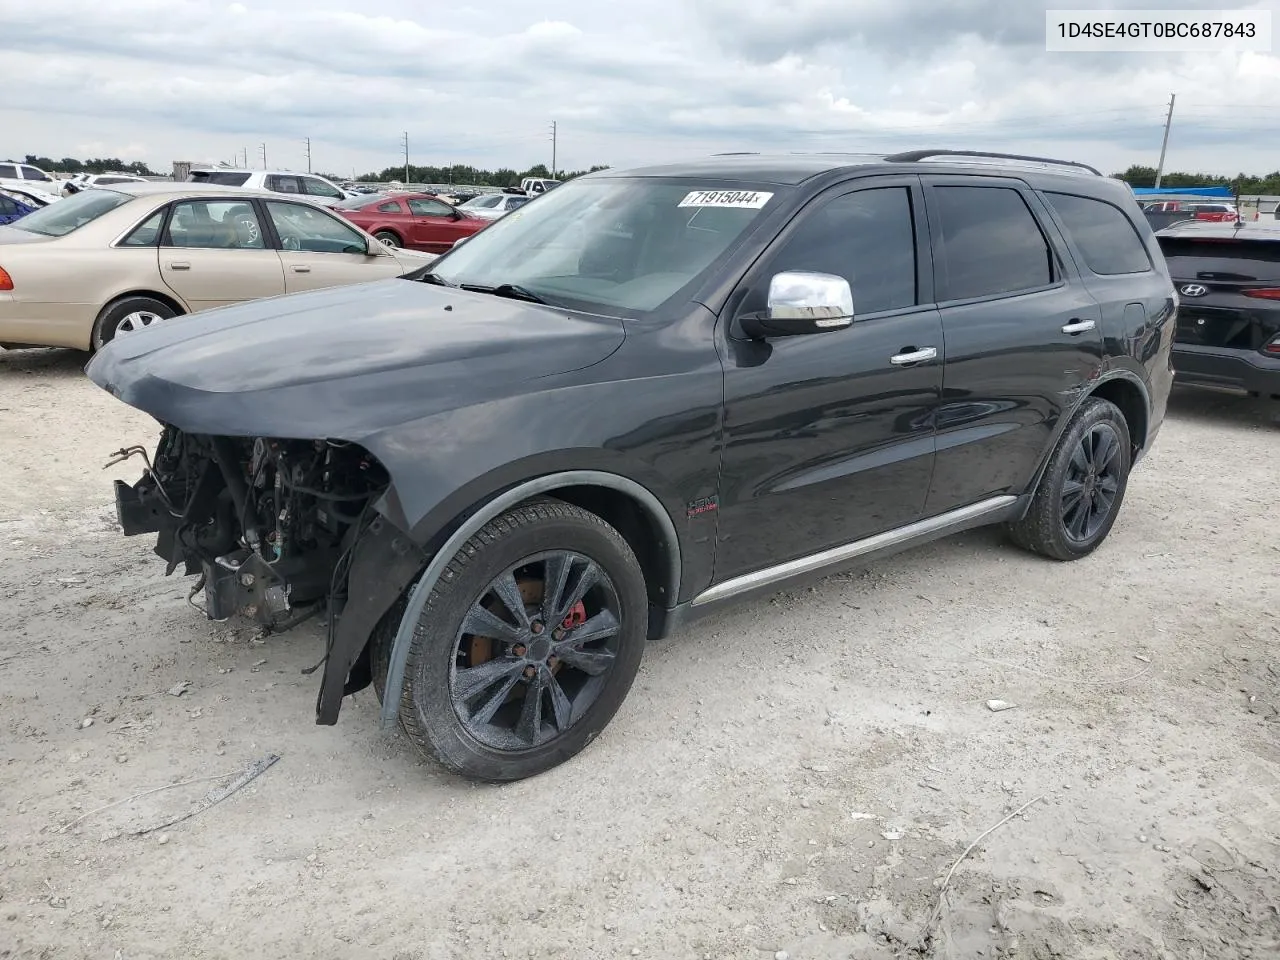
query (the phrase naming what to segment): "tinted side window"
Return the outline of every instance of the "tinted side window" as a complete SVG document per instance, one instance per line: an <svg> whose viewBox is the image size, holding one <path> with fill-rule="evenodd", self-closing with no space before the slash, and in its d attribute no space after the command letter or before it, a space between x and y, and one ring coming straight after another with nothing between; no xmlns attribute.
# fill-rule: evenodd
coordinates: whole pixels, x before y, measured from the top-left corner
<svg viewBox="0 0 1280 960"><path fill-rule="evenodd" d="M376 209L380 212L394 214L400 214L403 212L399 203L395 201L391 201L379 205Z"/></svg>
<svg viewBox="0 0 1280 960"><path fill-rule="evenodd" d="M19 179L17 169L15 166L11 165L0 164L0 178Z"/></svg>
<svg viewBox="0 0 1280 960"><path fill-rule="evenodd" d="M46 175L42 172L34 167L25 166L21 168L24 178L28 180L47 182L51 182L51 178Z"/></svg>
<svg viewBox="0 0 1280 960"><path fill-rule="evenodd" d="M940 299L953 300L983 297L1041 288L1053 282L1052 253L1035 219L1019 192L1010 188L943 186L935 188L941 231L938 254L942 289Z"/></svg>
<svg viewBox="0 0 1280 960"><path fill-rule="evenodd" d="M1114 275L1146 272L1151 269L1150 260L1137 232L1127 217L1111 204L1095 199L1059 193L1046 193L1045 197L1065 223L1090 270L1099 275Z"/></svg>
<svg viewBox="0 0 1280 960"><path fill-rule="evenodd" d="M803 218L775 255L769 267L770 274L793 270L833 274L848 279L852 290L855 313L859 315L912 306L917 303L915 237L910 194L906 187L868 189L843 196L802 213Z"/></svg>

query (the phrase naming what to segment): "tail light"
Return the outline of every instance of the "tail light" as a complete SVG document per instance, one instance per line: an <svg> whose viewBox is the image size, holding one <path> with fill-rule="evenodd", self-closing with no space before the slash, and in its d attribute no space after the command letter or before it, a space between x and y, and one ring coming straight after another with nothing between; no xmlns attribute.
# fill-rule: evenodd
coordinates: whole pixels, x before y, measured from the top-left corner
<svg viewBox="0 0 1280 960"><path fill-rule="evenodd" d="M11 277L3 267L0 267L0 291L11 291L15 288Z"/></svg>
<svg viewBox="0 0 1280 960"><path fill-rule="evenodd" d="M1261 352L1273 356L1280 356L1280 334L1276 334L1261 348Z"/></svg>
<svg viewBox="0 0 1280 960"><path fill-rule="evenodd" d="M1280 288L1258 288L1241 291L1243 295L1250 298L1280 301Z"/></svg>

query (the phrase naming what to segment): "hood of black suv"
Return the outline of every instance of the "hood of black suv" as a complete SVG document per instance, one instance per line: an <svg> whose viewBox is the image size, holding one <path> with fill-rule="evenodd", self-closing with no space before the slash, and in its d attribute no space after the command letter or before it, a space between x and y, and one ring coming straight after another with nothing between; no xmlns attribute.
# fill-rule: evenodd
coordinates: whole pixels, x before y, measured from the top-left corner
<svg viewBox="0 0 1280 960"><path fill-rule="evenodd" d="M578 369L602 360L620 346L624 337L622 321L403 279L395 279L265 299L176 318L109 342L86 366L88 377L123 401L185 431L223 435L358 439L389 426L445 409L466 406L509 392L516 384Z"/></svg>

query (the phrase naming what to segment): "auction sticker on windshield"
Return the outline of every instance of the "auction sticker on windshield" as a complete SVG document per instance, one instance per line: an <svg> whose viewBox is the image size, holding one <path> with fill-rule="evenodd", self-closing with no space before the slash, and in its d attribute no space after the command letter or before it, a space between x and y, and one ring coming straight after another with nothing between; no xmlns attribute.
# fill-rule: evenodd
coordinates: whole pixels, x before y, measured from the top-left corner
<svg viewBox="0 0 1280 960"><path fill-rule="evenodd" d="M681 200L677 207L702 207L762 209L774 193L770 192L750 191L692 191Z"/></svg>

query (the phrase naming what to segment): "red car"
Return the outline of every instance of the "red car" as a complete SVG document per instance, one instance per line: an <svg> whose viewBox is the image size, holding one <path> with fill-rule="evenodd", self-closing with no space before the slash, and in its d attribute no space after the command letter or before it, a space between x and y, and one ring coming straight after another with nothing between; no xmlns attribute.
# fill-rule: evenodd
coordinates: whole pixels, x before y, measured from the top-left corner
<svg viewBox="0 0 1280 960"><path fill-rule="evenodd" d="M388 245L409 248L437 254L448 251L457 240L470 236L487 226L490 221L470 216L432 195L419 193L367 196L342 201L332 209Z"/></svg>

